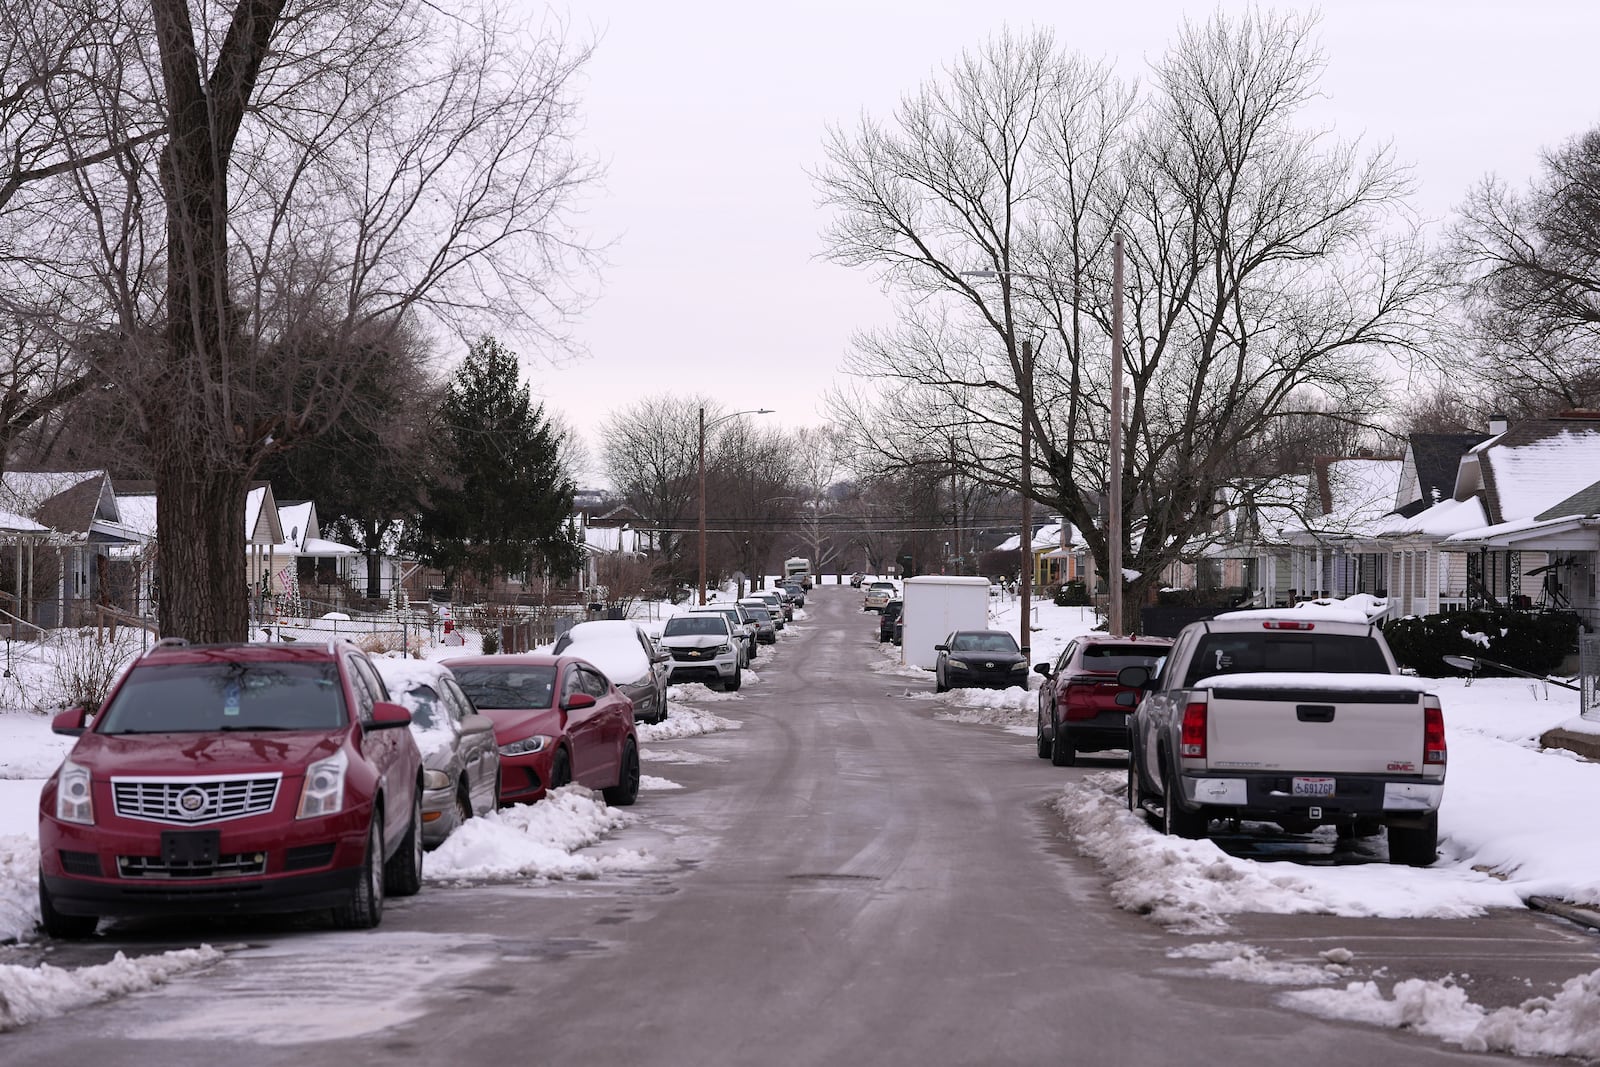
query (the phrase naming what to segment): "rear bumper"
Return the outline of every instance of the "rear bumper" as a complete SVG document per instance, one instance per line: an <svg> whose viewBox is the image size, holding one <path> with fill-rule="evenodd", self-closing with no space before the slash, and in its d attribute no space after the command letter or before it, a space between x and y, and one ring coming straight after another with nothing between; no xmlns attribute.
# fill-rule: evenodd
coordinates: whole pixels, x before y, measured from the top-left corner
<svg viewBox="0 0 1600 1067"><path fill-rule="evenodd" d="M1105 749L1127 749L1130 743L1127 712L1120 711L1114 712L1102 712L1090 719L1059 721L1057 727L1073 744L1078 751L1093 751Z"/></svg>
<svg viewBox="0 0 1600 1067"><path fill-rule="evenodd" d="M1278 816L1334 824L1356 816L1379 816L1392 819L1421 818L1437 810L1443 795L1444 781L1365 774L1325 774L1212 770L1200 772L1185 771L1180 778L1184 798L1213 818L1236 818L1275 821ZM1332 795L1295 795L1293 782L1296 777L1334 778Z"/></svg>

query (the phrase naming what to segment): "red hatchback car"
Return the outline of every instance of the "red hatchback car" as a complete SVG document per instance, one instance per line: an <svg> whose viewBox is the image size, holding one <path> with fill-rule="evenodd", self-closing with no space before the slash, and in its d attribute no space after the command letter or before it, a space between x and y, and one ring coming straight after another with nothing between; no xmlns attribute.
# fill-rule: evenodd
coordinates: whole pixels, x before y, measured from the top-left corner
<svg viewBox="0 0 1600 1067"><path fill-rule="evenodd" d="M368 929L381 921L384 894L413 895L422 884L421 762L406 709L388 701L385 687L364 653L348 641L316 645L195 645L169 638L144 655L121 676L92 720L82 707L63 712L52 722L55 732L79 737L42 793L39 828L41 917L51 937L83 937L93 932L99 916L306 911L330 907L337 926Z"/></svg>
<svg viewBox="0 0 1600 1067"><path fill-rule="evenodd" d="M502 805L533 802L571 781L603 792L607 804L629 806L637 799L641 774L632 703L595 666L578 657L541 654L516 654L458 657L444 660L479 712L493 721L501 759L500 797Z"/></svg>
<svg viewBox="0 0 1600 1067"><path fill-rule="evenodd" d="M1038 757L1051 759L1055 766L1073 766L1077 753L1129 747L1128 717L1133 708L1116 704L1117 694L1126 690L1142 696L1140 691L1119 685L1116 674L1126 666L1145 666L1153 670L1171 646L1171 639L1154 637L1117 637L1088 634L1069 643L1054 664L1038 663L1033 669L1046 679L1037 694L1036 732Z"/></svg>

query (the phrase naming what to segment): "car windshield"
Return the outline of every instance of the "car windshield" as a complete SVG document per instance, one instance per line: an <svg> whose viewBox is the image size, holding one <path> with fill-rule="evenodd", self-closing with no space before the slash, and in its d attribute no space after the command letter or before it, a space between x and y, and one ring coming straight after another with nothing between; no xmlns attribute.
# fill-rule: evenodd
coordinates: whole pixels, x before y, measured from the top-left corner
<svg viewBox="0 0 1600 1067"><path fill-rule="evenodd" d="M668 619L663 629L663 636L668 637L688 635L712 635L727 634L727 621L718 615L708 613L695 615L681 615Z"/></svg>
<svg viewBox="0 0 1600 1067"><path fill-rule="evenodd" d="M1020 651L1013 637L1009 633L996 632L992 633L957 633L950 643L950 651L971 652L1001 652L1016 653Z"/></svg>
<svg viewBox="0 0 1600 1067"><path fill-rule="evenodd" d="M331 730L345 726L349 722L336 665L331 662L228 662L143 665L133 670L102 714L96 732L107 734L180 733L267 730Z"/></svg>
<svg viewBox="0 0 1600 1067"><path fill-rule="evenodd" d="M440 695L430 686L425 684L417 684L407 688L393 687L392 692L395 701L406 707L412 714L412 726L426 731L446 722L446 714L442 708Z"/></svg>
<svg viewBox="0 0 1600 1067"><path fill-rule="evenodd" d="M1168 649L1164 646L1120 646L1092 645L1084 649L1082 656L1083 669L1096 672L1115 673L1126 667L1137 666L1152 668L1167 654Z"/></svg>
<svg viewBox="0 0 1600 1067"><path fill-rule="evenodd" d="M489 666L456 666L452 668L457 680L475 707L482 709L526 709L547 708L552 705L556 670L554 666L509 664Z"/></svg>

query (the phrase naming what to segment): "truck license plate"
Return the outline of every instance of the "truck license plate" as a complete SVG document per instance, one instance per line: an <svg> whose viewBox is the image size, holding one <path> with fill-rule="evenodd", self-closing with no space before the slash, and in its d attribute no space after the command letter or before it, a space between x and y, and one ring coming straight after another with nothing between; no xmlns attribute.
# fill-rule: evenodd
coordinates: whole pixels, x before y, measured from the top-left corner
<svg viewBox="0 0 1600 1067"><path fill-rule="evenodd" d="M1335 787L1336 779L1331 777L1294 777L1292 781L1292 795L1297 796L1331 797L1335 795Z"/></svg>

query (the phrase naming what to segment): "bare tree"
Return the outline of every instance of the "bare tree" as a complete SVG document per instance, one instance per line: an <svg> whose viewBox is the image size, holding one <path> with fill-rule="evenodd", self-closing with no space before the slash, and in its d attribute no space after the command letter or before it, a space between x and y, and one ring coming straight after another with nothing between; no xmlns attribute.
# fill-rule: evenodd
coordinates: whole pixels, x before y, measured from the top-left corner
<svg viewBox="0 0 1600 1067"><path fill-rule="evenodd" d="M723 559L730 560L754 581L763 579L771 565L775 548L794 526L800 503L796 456L790 436L777 429L756 426L740 416L720 425L708 447L707 470L707 533L709 545L721 545ZM732 568L712 566L719 573Z"/></svg>
<svg viewBox="0 0 1600 1067"><path fill-rule="evenodd" d="M1542 172L1520 193L1491 176L1471 191L1448 235L1446 264L1466 301L1465 341L1450 354L1449 376L1474 382L1498 411L1515 416L1539 417L1564 409L1600 407L1600 370L1592 356L1600 331L1600 129L1593 129L1544 155Z"/></svg>
<svg viewBox="0 0 1600 1067"><path fill-rule="evenodd" d="M92 279L92 295L76 289L78 317L115 339L106 375L129 410L130 446L148 462L158 486L164 630L202 640L241 639L247 624L241 513L247 486L266 458L321 435L359 404L372 354L413 352L404 337L443 328L465 332L486 319L560 343L562 321L578 299L568 283L589 267L588 253L567 217L573 194L594 172L573 150L571 79L586 57L555 24L524 35L492 9L451 13L409 0L238 0L234 3L152 0L153 31L130 21L132 56L106 98L103 140L121 147L64 177L89 225L62 253L31 263L39 273ZM137 141L140 120L166 132L163 140Z"/></svg>
<svg viewBox="0 0 1600 1067"><path fill-rule="evenodd" d="M1109 552L1099 505L1107 489L1112 234L1126 239L1124 498L1131 505L1120 535L1134 604L1211 521L1221 489L1242 480L1275 422L1315 409L1360 424L1375 423L1385 361L1405 356L1419 345L1434 289L1413 232L1392 227L1406 222L1404 174L1383 151L1368 157L1293 124L1321 69L1307 16L1252 15L1184 26L1141 97L1092 65L1058 52L1048 34L998 40L906 99L893 132L870 122L854 135L834 134L821 185L838 218L829 243L835 260L874 268L908 294L897 330L860 338L850 366L883 392L864 401L835 397L835 412L857 411L855 446L878 455L885 470L935 462L955 444L961 465L992 486L1021 488L1018 429L1023 422L1035 443L1029 494L1082 530L1104 573ZM1033 340L1033 363L1024 362L1023 339Z"/></svg>
<svg viewBox="0 0 1600 1067"><path fill-rule="evenodd" d="M687 531L694 527L698 484L698 412L708 404L704 398L668 396L648 398L608 416L600 425L601 463L607 477L626 502L656 531L656 552L673 577L687 577L689 569L682 561Z"/></svg>

